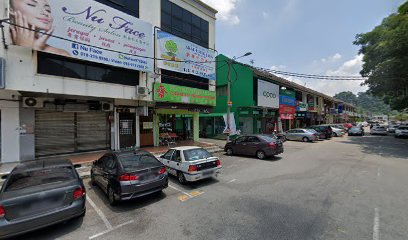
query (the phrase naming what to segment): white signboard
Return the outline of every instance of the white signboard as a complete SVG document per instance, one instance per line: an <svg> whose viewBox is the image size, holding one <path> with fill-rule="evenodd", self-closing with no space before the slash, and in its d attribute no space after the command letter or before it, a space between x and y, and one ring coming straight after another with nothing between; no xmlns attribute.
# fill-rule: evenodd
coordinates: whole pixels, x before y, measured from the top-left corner
<svg viewBox="0 0 408 240"><path fill-rule="evenodd" d="M257 96L258 102L258 106L278 109L279 107L279 86L275 84L266 81L260 80L258 78L258 98Z"/></svg>
<svg viewBox="0 0 408 240"><path fill-rule="evenodd" d="M11 0L9 13L11 22L19 26L11 26L11 38L12 44L32 48L36 50L120 67L148 72L153 72L153 60L144 57L153 58L154 53L153 30L152 25L137 18L92 0L63 0L29 1L36 10L30 11L29 7L25 1L17 1ZM47 37L44 33L52 35ZM35 30L36 32L27 29Z"/></svg>
<svg viewBox="0 0 408 240"><path fill-rule="evenodd" d="M202 47L196 44L175 36L169 33L157 29L156 35L157 41L157 58L166 60L158 60L157 65L159 68L173 71L188 74L190 74L206 78L212 80L216 80L215 67L215 58L216 54L215 51Z"/></svg>

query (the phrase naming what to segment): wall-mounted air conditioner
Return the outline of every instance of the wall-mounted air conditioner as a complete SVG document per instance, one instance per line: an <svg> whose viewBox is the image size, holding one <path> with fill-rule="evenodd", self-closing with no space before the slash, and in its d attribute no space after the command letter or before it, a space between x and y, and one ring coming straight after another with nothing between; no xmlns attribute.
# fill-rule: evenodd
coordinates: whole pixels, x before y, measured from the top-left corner
<svg viewBox="0 0 408 240"><path fill-rule="evenodd" d="M148 89L146 87L138 86L137 85L136 94L139 96L147 96L148 94Z"/></svg>
<svg viewBox="0 0 408 240"><path fill-rule="evenodd" d="M110 112L113 111L114 106L113 103L105 102L101 102L101 107L102 111Z"/></svg>
<svg viewBox="0 0 408 240"><path fill-rule="evenodd" d="M28 97L23 97L23 103L22 103L24 108L43 108L44 104L44 99L40 98Z"/></svg>

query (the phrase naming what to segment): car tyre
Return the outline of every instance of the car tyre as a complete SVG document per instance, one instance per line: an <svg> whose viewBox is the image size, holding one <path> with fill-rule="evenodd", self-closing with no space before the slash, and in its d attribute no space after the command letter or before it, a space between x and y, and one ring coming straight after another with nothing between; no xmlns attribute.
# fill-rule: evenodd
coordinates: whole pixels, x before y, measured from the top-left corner
<svg viewBox="0 0 408 240"><path fill-rule="evenodd" d="M257 151L256 155L258 159L262 160L265 159L266 155L265 157L265 152L260 150L258 151Z"/></svg>
<svg viewBox="0 0 408 240"><path fill-rule="evenodd" d="M226 149L226 153L228 156L232 156L233 155L233 151L232 148L228 148Z"/></svg>
<svg viewBox="0 0 408 240"><path fill-rule="evenodd" d="M303 137L302 140L304 142L309 142L310 141L308 137Z"/></svg>
<svg viewBox="0 0 408 240"><path fill-rule="evenodd" d="M180 184L185 185L187 181L186 180L184 174L182 172L178 172L177 175L178 180Z"/></svg>
<svg viewBox="0 0 408 240"><path fill-rule="evenodd" d="M334 138L335 137L338 137L337 133L333 133Z"/></svg>
<svg viewBox="0 0 408 240"><path fill-rule="evenodd" d="M108 200L110 205L113 206L117 205L118 202L115 196L115 194L112 187L109 186L108 189Z"/></svg>

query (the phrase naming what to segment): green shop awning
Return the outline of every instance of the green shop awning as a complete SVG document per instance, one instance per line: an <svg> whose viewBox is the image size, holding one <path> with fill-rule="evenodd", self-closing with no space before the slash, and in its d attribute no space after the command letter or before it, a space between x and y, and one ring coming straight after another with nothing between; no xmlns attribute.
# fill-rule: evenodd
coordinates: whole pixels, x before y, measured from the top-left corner
<svg viewBox="0 0 408 240"><path fill-rule="evenodd" d="M203 114L202 113L198 116L203 117L222 117L227 113L217 113Z"/></svg>

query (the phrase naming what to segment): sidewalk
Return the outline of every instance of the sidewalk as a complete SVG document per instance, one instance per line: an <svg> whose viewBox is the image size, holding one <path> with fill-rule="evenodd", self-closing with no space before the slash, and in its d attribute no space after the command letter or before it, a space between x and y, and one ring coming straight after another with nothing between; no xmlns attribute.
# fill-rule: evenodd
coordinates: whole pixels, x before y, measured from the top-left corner
<svg viewBox="0 0 408 240"><path fill-rule="evenodd" d="M200 138L199 141L203 143L206 143L215 145L223 149L227 142L226 140L211 139L205 138Z"/></svg>

